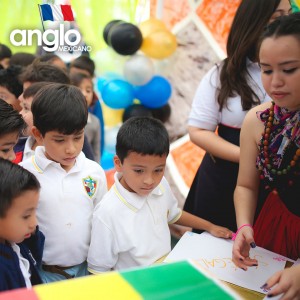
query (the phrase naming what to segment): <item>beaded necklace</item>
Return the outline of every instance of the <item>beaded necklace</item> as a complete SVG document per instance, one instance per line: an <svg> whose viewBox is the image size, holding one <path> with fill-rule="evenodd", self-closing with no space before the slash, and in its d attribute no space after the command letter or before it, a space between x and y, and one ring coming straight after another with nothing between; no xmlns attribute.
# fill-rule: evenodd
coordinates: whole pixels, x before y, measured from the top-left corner
<svg viewBox="0 0 300 300"><path fill-rule="evenodd" d="M289 186L293 184L291 173L298 175L296 171L297 164L299 167L300 159L299 161L300 155L300 111L291 112L286 109L277 107L272 101L271 107L259 115L260 119L265 122L265 127L259 146L259 155L257 159L257 166L260 171L260 178L265 184L265 189L271 189L271 186L276 186L277 179L282 179L286 177L286 181ZM296 145L296 150L290 161L283 164L283 159L285 154L292 145Z"/></svg>

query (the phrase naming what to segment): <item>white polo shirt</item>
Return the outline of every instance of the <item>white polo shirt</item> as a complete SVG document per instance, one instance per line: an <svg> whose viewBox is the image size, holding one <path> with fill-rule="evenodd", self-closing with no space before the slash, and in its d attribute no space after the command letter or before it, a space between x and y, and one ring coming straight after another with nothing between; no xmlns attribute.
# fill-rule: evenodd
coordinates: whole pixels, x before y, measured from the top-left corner
<svg viewBox="0 0 300 300"><path fill-rule="evenodd" d="M99 273L112 270L119 270L139 266L147 266L152 264L171 251L170 233L168 224L176 222L180 217L182 213L166 179L164 177L159 185L148 196L142 197L125 189L120 183L121 173L115 173L115 183L97 206L93 215L92 234L91 243L88 255L88 270L92 273Z"/></svg>
<svg viewBox="0 0 300 300"><path fill-rule="evenodd" d="M91 224L94 207L98 204L107 191L107 186L105 174L102 168L97 163L86 158L82 151L76 159L76 163L68 173L62 168L60 164L46 158L44 151L44 147L37 147L35 151L35 155L19 164L34 174L40 182L41 186L40 196L37 211L38 222L40 229L45 235L45 244L43 256L43 263L48 265L71 266L79 264L85 261L87 257L91 234Z"/></svg>

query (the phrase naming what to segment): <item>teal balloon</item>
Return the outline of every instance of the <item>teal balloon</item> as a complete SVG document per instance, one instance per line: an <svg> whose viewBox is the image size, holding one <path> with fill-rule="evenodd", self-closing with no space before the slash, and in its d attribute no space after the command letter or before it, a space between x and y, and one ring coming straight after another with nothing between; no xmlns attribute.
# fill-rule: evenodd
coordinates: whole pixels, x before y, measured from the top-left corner
<svg viewBox="0 0 300 300"><path fill-rule="evenodd" d="M112 72L106 72L101 76L97 77L97 91L98 89L99 93L103 93L102 92L104 85L113 80L118 79L123 80L124 78L119 74Z"/></svg>
<svg viewBox="0 0 300 300"><path fill-rule="evenodd" d="M110 81L103 86L101 93L102 98L105 104L111 108L116 109L121 109L126 108L132 104L134 99L134 90L132 85L127 82L123 80L117 79Z"/></svg>
<svg viewBox="0 0 300 300"><path fill-rule="evenodd" d="M168 101L170 97L172 92L172 88L171 85L168 80L161 76L154 76L148 83L142 86L136 86L135 89L135 96L145 107L152 108L158 108L164 106Z"/></svg>

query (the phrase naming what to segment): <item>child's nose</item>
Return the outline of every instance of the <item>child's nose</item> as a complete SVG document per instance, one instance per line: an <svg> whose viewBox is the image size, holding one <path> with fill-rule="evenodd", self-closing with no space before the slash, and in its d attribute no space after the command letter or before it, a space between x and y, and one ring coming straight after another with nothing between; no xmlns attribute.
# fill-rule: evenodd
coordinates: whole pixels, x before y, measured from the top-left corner
<svg viewBox="0 0 300 300"><path fill-rule="evenodd" d="M154 181L152 176L150 175L146 176L145 175L144 182L145 184L149 185L153 184Z"/></svg>
<svg viewBox="0 0 300 300"><path fill-rule="evenodd" d="M74 153L76 150L76 148L73 142L69 142L66 147L66 153Z"/></svg>

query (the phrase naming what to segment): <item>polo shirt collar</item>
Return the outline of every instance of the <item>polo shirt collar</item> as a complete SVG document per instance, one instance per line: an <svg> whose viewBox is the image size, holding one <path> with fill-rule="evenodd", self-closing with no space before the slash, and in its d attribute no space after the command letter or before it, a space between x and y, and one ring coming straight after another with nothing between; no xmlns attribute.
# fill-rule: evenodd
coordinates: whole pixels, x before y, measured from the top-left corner
<svg viewBox="0 0 300 300"><path fill-rule="evenodd" d="M149 195L145 196L141 196L133 192L131 192L124 188L120 182L121 176L122 178L122 173L115 172L114 177L115 185L112 187L118 198L131 209L134 211L140 210L149 197L153 196L151 195L159 196L163 194L163 189L162 189L159 184Z"/></svg>
<svg viewBox="0 0 300 300"><path fill-rule="evenodd" d="M45 155L45 150L44 146L39 146L35 148L35 153L32 157L32 162L34 166L39 173L43 173L46 169L47 167L51 165L56 168L62 170L64 170L63 169L59 163L53 161L48 159ZM68 173L73 173L81 170L84 162L85 155L81 152L76 159L75 165L72 168Z"/></svg>

